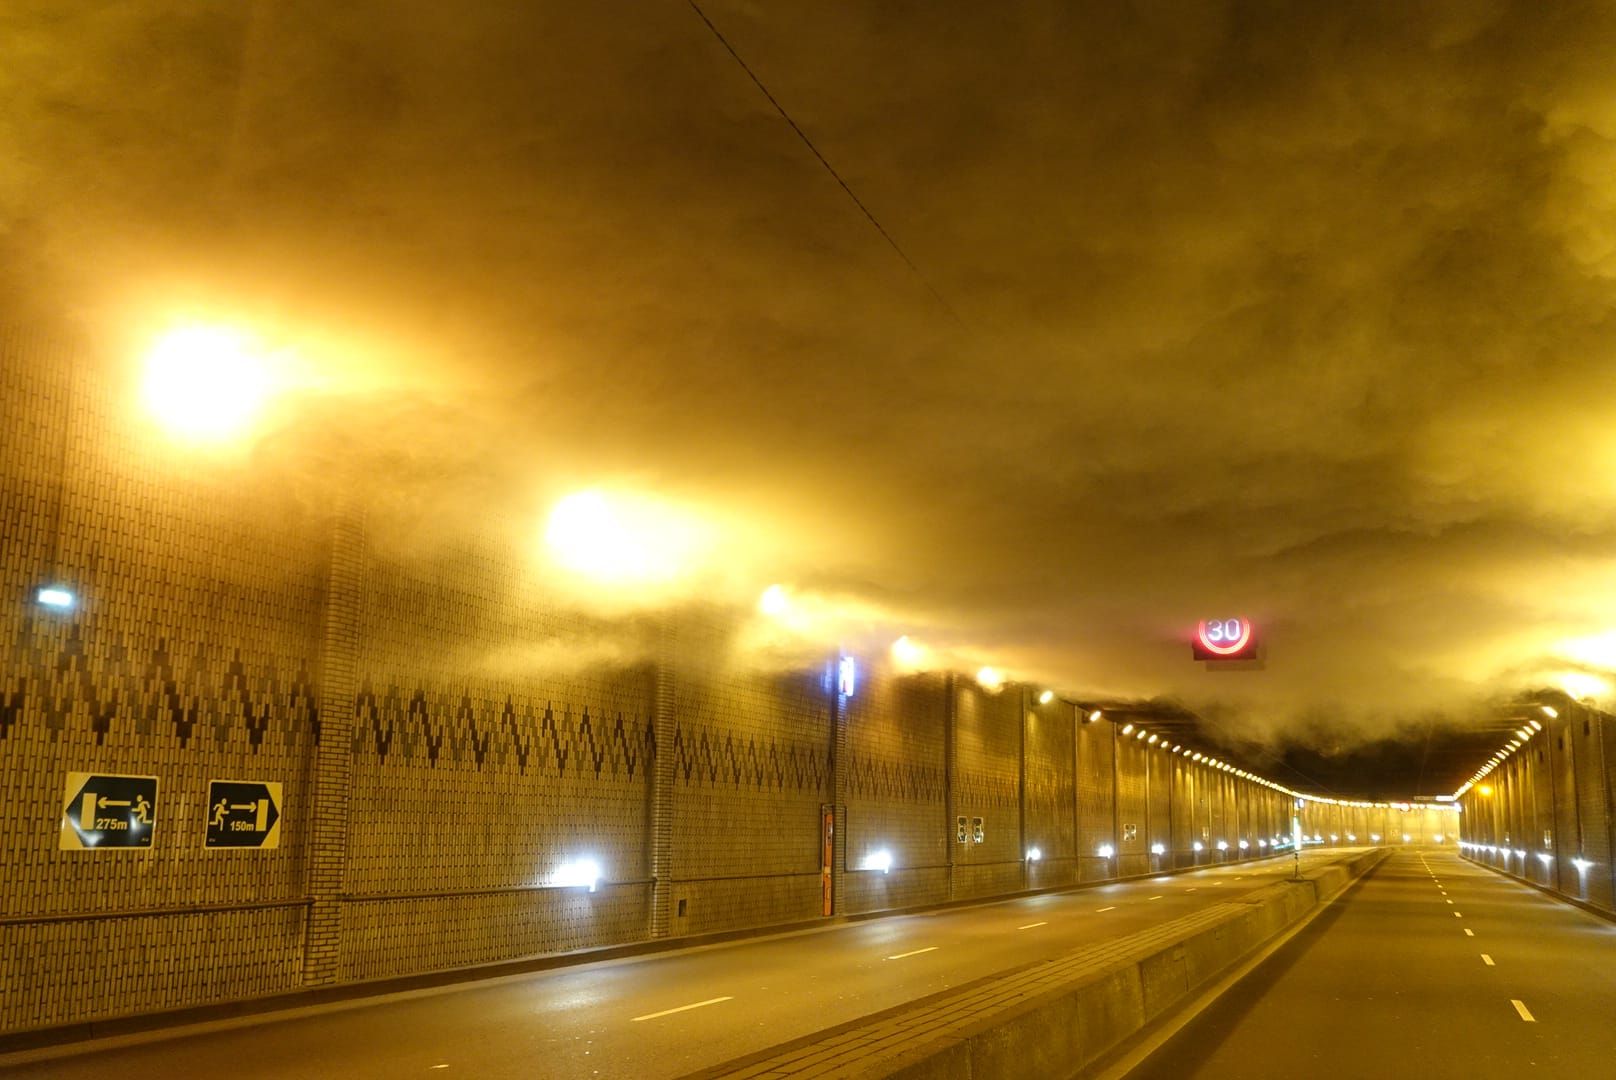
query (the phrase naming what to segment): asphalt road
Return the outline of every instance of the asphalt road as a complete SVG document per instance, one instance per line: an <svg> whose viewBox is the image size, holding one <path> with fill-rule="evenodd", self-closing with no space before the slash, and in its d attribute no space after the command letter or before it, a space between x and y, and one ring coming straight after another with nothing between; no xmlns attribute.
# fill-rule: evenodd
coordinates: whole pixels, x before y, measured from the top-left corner
<svg viewBox="0 0 1616 1080"><path fill-rule="evenodd" d="M1527 1076L1616 1077L1616 926L1443 851L1406 851L1387 860L1130 1073L1129 1080L1264 1080L1270 1078L1469 1080Z"/></svg>
<svg viewBox="0 0 1616 1080"><path fill-rule="evenodd" d="M254 1078L395 1078L416 1075L497 1078L676 1077L1053 954L1125 936L1268 884L1292 871L1292 859L1283 858L917 915L891 917L808 931L605 962L308 1010L261 1023L19 1065L0 1062L8 1076L93 1080L179 1075L196 1080L250 1080ZM1361 848L1305 852L1304 867Z"/></svg>

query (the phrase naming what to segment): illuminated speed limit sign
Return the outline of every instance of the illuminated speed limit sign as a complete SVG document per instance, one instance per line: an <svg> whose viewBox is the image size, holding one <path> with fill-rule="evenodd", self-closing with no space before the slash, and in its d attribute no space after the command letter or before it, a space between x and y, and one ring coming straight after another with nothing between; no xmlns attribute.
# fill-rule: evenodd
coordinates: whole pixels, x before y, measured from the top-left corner
<svg viewBox="0 0 1616 1080"><path fill-rule="evenodd" d="M1193 645L1194 659L1211 661L1226 660L1248 660L1257 657L1257 642L1254 628L1250 620L1238 617L1205 620L1199 621Z"/></svg>

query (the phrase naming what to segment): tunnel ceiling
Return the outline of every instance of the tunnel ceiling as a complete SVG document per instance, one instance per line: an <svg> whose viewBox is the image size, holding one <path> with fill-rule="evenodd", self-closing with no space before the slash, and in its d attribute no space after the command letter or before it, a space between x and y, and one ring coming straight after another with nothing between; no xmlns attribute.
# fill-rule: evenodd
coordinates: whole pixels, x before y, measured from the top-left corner
<svg viewBox="0 0 1616 1080"><path fill-rule="evenodd" d="M1609 701L1616 668L1616 430L1609 393L1616 187L1608 182L1616 7L1590 4L1545 20L1541 5L816 3L725 0L637 5L450 5L422 0L193 5L23 5L0 38L8 169L0 169L0 316L78 319L116 382L167 332L224 328L297 368L251 456L258 468L332 484L339 475L385 497L367 527L379 544L437 554L495 528L544 580L599 605L714 603L750 613L771 585L797 600L817 647L912 638L952 671L998 670L1073 694L1184 701L1235 745L1281 747L1322 786L1442 790L1491 746L1470 721L1492 701L1545 685ZM588 521L671 522L701 542L643 550L588 535L562 560L534 540L569 499L604 492L617 501ZM1187 643L1199 620L1250 617L1267 648L1264 670L1217 675L1191 661ZM666 572L653 596L567 576L623 553Z"/></svg>
<svg viewBox="0 0 1616 1080"><path fill-rule="evenodd" d="M1343 738L1320 745L1291 743L1278 748L1238 738L1231 726L1171 704L1127 702L1094 703L1118 723L1134 722L1175 742L1208 752L1299 792L1350 799L1399 800L1451 795L1486 761L1515 737L1514 733L1532 720L1544 721L1539 705L1568 708L1565 695L1545 693L1475 712L1463 726L1454 725L1435 715L1423 726L1409 726L1401 735L1365 742Z"/></svg>

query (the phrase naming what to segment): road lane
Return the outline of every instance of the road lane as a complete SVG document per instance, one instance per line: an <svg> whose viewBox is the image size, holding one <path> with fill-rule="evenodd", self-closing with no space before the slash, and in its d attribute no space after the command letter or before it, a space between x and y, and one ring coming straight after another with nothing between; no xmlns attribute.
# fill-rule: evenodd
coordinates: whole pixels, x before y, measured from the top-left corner
<svg viewBox="0 0 1616 1080"><path fill-rule="evenodd" d="M482 1077L671 1077L737 1057L1026 963L1128 935L1261 888L1291 875L1290 857L920 914L875 919L808 931L596 963L317 1009L267 1023L11 1067L15 1077L103 1080L108 1075L174 1075L256 1077L393 1077L444 1070ZM1304 868L1359 849L1305 852Z"/></svg>
<svg viewBox="0 0 1616 1080"><path fill-rule="evenodd" d="M1262 1080L1269 1077L1418 1077L1428 1080L1524 1075L1609 1076L1616 1056L1616 926L1446 852L1401 852L1385 862L1128 1074L1130 1080ZM1467 926L1454 925L1446 901L1451 896L1461 905Z"/></svg>

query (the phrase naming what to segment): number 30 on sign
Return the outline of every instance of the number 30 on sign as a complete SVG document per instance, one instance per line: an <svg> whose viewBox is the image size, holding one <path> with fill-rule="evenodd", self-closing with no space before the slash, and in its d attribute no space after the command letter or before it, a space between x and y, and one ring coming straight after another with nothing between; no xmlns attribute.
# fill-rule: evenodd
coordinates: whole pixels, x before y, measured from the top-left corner
<svg viewBox="0 0 1616 1080"><path fill-rule="evenodd" d="M1211 661L1224 660L1244 660L1256 658L1257 652L1257 641L1253 625L1248 619L1237 617L1203 620L1199 622L1193 646L1194 659Z"/></svg>

